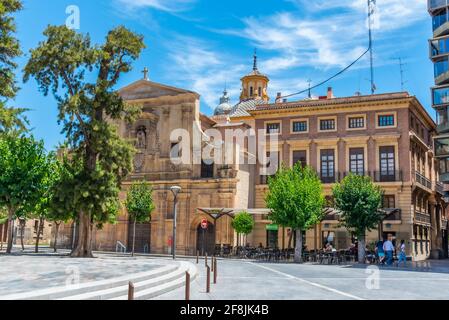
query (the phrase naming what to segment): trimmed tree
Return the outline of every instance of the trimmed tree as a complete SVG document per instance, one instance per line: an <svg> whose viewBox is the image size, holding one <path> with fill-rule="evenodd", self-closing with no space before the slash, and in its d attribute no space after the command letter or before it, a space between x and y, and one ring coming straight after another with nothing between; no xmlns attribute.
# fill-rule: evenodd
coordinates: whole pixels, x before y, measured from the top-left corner
<svg viewBox="0 0 449 320"><path fill-rule="evenodd" d="M231 225L238 235L245 235L245 240L247 235L251 233L254 228L255 223L253 218L248 212L244 211L237 214L232 221Z"/></svg>
<svg viewBox="0 0 449 320"><path fill-rule="evenodd" d="M12 248L14 221L17 217L17 212L27 211L39 202L41 195L41 186L47 173L47 169L46 165L48 161L42 141L38 142L31 137L18 137L14 135L5 135L0 138L0 177L0 207L6 207L8 212L7 253L11 253Z"/></svg>
<svg viewBox="0 0 449 320"><path fill-rule="evenodd" d="M60 191L67 193L58 195L60 199L65 198L76 214L78 241L71 254L72 257L92 257L92 229L94 224L101 225L114 220L119 208L118 197L122 180L132 169L132 161L135 151L130 142L123 139L118 135L116 123L124 120L131 123L141 108L128 105L114 89L121 75L130 71L132 62L138 58L144 46L143 37L134 33L123 27L119 27L110 31L102 45L92 45L89 36L79 34L65 26L50 26L44 31L45 40L35 49L31 51L31 57L25 68L24 81L34 76L41 90L46 96L50 91L58 101L59 121L64 123L63 131L66 135L70 155L66 161L71 167L72 176L61 184L70 187Z"/></svg>
<svg viewBox="0 0 449 320"><path fill-rule="evenodd" d="M14 98L18 90L15 79L15 70L18 66L14 60L21 55L19 42L15 37L16 27L14 19L12 15L22 9L22 3L18 0L2 0L0 3L0 87L0 133L4 133L13 130L26 131L27 119L22 115L27 109L8 107L6 105L7 101Z"/></svg>
<svg viewBox="0 0 449 320"><path fill-rule="evenodd" d="M135 239L136 223L142 223L147 222L151 220L151 214L155 207L152 197L152 193L153 191L151 185L143 181L141 182L137 182L132 184L127 194L127 198L125 202L125 205L128 212L129 218L133 220L133 235L132 250L132 254L134 257L135 245Z"/></svg>
<svg viewBox="0 0 449 320"><path fill-rule="evenodd" d="M311 167L303 167L298 163L292 168L288 168L283 165L274 177L269 179L268 192L266 199L267 208L271 209L270 219L276 224L296 230L296 244L294 258L295 263L301 263L302 259L302 232L311 228L322 220L324 213L323 209L325 200L320 179Z"/></svg>
<svg viewBox="0 0 449 320"><path fill-rule="evenodd" d="M332 191L336 209L340 212L342 225L349 229L354 231L357 236L358 242L358 263L365 263L366 232L377 228L384 216L381 210L383 192L380 187L375 185L369 177L350 174L339 183L334 186Z"/></svg>

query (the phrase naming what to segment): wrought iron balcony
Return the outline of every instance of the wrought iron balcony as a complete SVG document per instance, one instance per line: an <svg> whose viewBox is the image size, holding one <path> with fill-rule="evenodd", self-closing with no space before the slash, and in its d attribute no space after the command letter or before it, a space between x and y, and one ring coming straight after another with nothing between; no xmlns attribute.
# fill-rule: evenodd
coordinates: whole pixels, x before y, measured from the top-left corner
<svg viewBox="0 0 449 320"><path fill-rule="evenodd" d="M415 182L423 187L427 188L428 189L432 189L432 184L431 180L427 178L422 174L416 171L415 172Z"/></svg>
<svg viewBox="0 0 449 320"><path fill-rule="evenodd" d="M431 224L431 219L430 215L427 214L419 211L415 210L415 214L414 219L415 223L422 224L430 226Z"/></svg>
<svg viewBox="0 0 449 320"><path fill-rule="evenodd" d="M441 195L444 195L445 194L444 189L444 184L442 182L438 181L436 182L435 183L435 191Z"/></svg>
<svg viewBox="0 0 449 320"><path fill-rule="evenodd" d="M386 218L382 221L401 221L402 219L401 209L391 208L384 208L383 210L388 214Z"/></svg>
<svg viewBox="0 0 449 320"><path fill-rule="evenodd" d="M386 172L380 171L374 171L372 175L373 181L376 182L398 182L403 181L403 175L402 170L397 170L395 171Z"/></svg>

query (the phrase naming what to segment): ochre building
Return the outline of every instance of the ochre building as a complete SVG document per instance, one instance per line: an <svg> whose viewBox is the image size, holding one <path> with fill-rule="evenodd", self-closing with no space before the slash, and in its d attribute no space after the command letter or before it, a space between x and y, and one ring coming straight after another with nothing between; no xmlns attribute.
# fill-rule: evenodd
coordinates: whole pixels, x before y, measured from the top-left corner
<svg viewBox="0 0 449 320"><path fill-rule="evenodd" d="M143 109L140 119L131 125L118 124L122 137L135 140L137 151L134 162L135 170L123 185L122 200L132 181L145 180L153 185L156 208L149 223L137 226L136 250L140 252L169 253L171 249L173 218L173 196L169 188L177 184L183 189L179 195L176 250L178 254L194 254L198 251L213 253L215 245L237 245L238 239L231 226L232 215L244 209L253 214L256 222L255 230L244 240L253 246L286 248L293 245L292 230L275 225L269 220L264 198L268 188L266 175L261 175L263 165L243 163L236 161L232 164L217 164L206 161L194 163L193 140L191 150L181 148L180 140L172 135L174 130L182 129L189 133L192 141L197 131L201 134L212 128L222 133L227 129L254 130L256 139L262 134L267 139L276 135L279 162L289 166L299 161L314 168L322 180L327 201L326 217L319 225L303 234L308 249L322 248L329 241L338 249L347 249L356 239L350 232L339 226L338 216L332 209L331 187L351 172L369 176L385 191L383 206L388 216L378 228L367 235L367 243L373 242L391 233L397 240L406 239L408 255L415 260L447 257L448 250L447 217L444 186L439 181L437 161L434 157L433 141L436 125L417 98L405 92L336 98L330 87L325 96L313 97L298 101L284 101L280 92L271 104L268 96L269 78L258 70L256 56L252 71L241 79L242 85L240 100L236 105L232 105L226 89L213 116L209 117L200 112L200 94L143 79L120 90L121 96L130 103L141 105ZM132 225L123 211L115 225L107 225L101 230L95 230L94 247L98 250L130 250ZM73 243L75 225L61 227L59 242L67 247ZM189 164L173 164L172 157L186 156L186 151L191 160ZM255 156L248 149L247 143L236 147L244 150L245 160ZM205 232L200 226L203 219L208 219L208 228ZM266 145L258 145L265 154Z"/></svg>

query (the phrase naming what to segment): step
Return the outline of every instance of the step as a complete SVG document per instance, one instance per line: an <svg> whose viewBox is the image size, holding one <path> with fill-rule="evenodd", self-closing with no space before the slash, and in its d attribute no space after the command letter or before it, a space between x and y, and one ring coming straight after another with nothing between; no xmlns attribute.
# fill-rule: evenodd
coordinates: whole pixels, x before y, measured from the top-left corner
<svg viewBox="0 0 449 320"><path fill-rule="evenodd" d="M169 292L185 286L185 271L182 276L157 286L142 290L136 291L134 297L135 300L148 300ZM198 271L195 265L189 263L189 266L187 270L190 274L191 283L195 280L198 274ZM128 300L128 295L124 295L111 299L114 300Z"/></svg>
<svg viewBox="0 0 449 320"><path fill-rule="evenodd" d="M45 289L34 291L1 296L0 295L0 300L53 300L84 293L102 290L119 286L128 285L129 281L137 282L151 279L173 272L179 268L179 264L171 264L150 271L127 275L119 277L80 284L76 286L70 287L65 286Z"/></svg>
<svg viewBox="0 0 449 320"><path fill-rule="evenodd" d="M151 279L140 281L134 281L135 291L144 290L149 288L156 287L180 278L185 277L185 273L188 269L188 265L182 261L177 269L165 274ZM95 291L87 292L82 294L65 297L60 300L106 300L121 296L126 296L127 299L128 291L128 282L127 284L104 290Z"/></svg>

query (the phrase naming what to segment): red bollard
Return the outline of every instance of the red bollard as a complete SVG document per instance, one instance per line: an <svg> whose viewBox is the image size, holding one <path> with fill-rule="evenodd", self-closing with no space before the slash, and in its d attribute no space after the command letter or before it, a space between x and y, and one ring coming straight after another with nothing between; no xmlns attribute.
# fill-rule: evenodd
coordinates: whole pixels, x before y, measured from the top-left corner
<svg viewBox="0 0 449 320"><path fill-rule="evenodd" d="M185 296L185 300L188 301L190 300L190 276L189 272L186 271L186 279Z"/></svg>
<svg viewBox="0 0 449 320"><path fill-rule="evenodd" d="M206 282L207 282L206 285L206 293L210 293L210 268L211 267L207 266L207 275L206 279L207 277Z"/></svg>
<svg viewBox="0 0 449 320"><path fill-rule="evenodd" d="M130 280L129 284L128 293L128 300L134 300L134 293L135 289L134 285Z"/></svg>

